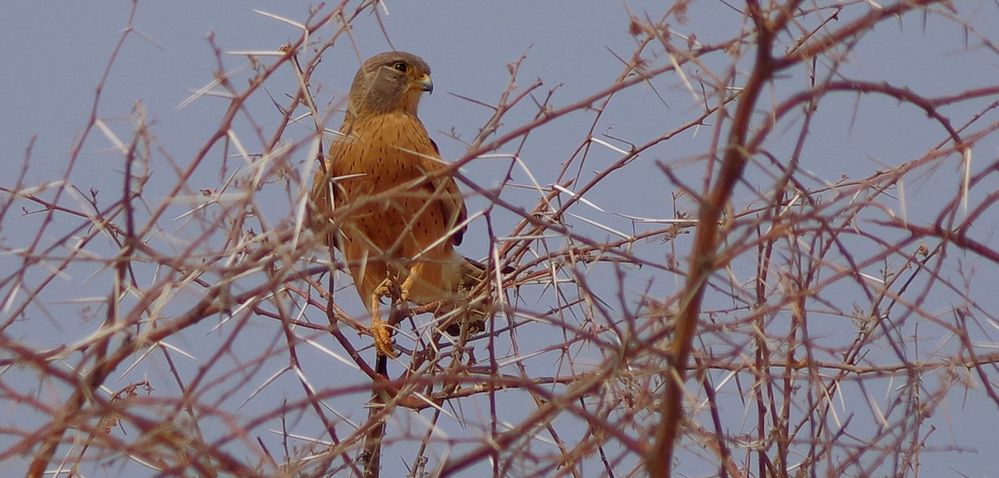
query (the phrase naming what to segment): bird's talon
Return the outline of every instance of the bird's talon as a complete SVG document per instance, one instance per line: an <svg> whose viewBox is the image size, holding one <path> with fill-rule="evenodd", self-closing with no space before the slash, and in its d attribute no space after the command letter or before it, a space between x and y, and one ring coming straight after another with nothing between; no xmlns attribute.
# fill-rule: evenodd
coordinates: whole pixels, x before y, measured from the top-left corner
<svg viewBox="0 0 999 478"><path fill-rule="evenodd" d="M374 344L378 355L384 356L395 359L398 355L393 346L392 335L391 329L377 316L373 316L369 330L374 339Z"/></svg>

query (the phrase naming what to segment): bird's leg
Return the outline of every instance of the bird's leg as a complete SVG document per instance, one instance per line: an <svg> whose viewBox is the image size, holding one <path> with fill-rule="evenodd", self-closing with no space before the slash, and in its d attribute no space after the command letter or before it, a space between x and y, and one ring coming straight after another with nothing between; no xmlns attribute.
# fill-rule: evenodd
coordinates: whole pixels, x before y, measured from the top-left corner
<svg viewBox="0 0 999 478"><path fill-rule="evenodd" d="M403 282L400 288L400 301L405 302L409 300L411 290L418 277L422 276L423 270L426 263L422 261L418 261L411 265L408 276L406 278Z"/></svg>
<svg viewBox="0 0 999 478"><path fill-rule="evenodd" d="M397 355L393 347L392 340L392 331L380 317L380 299L385 296L390 296L391 287L391 280L387 277L371 294L370 300L371 322L370 331L374 339L375 348L379 355L395 358Z"/></svg>
<svg viewBox="0 0 999 478"><path fill-rule="evenodd" d="M404 307L409 298L416 279L422 275L425 263L421 261L415 263L410 266L408 275L399 287L398 294L398 299L396 303L393 291L395 283L391 277L387 277L372 293L370 298L371 322L370 330L374 339L376 349L380 355L393 358L397 356L392 343L392 326L406 314L393 314L388 323L382 320L380 314L381 304L379 300L383 297L393 297L393 305ZM396 312L396 306L391 309Z"/></svg>

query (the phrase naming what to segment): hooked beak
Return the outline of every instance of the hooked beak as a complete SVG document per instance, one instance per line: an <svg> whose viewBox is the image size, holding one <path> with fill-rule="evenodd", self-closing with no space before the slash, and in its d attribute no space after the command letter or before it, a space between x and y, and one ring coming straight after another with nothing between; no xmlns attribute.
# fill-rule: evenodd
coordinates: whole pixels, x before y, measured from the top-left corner
<svg viewBox="0 0 999 478"><path fill-rule="evenodd" d="M431 77L428 75L424 74L417 82L421 89L421 90L432 94L433 90L433 83Z"/></svg>

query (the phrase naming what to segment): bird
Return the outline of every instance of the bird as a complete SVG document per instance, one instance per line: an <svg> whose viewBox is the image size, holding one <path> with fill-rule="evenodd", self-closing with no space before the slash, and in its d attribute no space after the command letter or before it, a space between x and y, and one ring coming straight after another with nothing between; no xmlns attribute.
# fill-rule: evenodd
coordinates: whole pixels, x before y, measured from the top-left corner
<svg viewBox="0 0 999 478"><path fill-rule="evenodd" d="M422 95L433 91L430 66L421 58L409 52L391 51L374 55L365 60L354 76L342 125L312 183L310 220L312 228L322 241L338 249L347 265L359 295L371 316L370 330L379 356L395 357L391 329L380 317L381 300L387 297L419 305L438 303L452 308L486 276L484 265L459 254L454 248L461 244L466 230L467 209L459 187L418 115L418 108ZM472 333L482 329L486 310L479 305L466 322ZM447 329L450 335L458 335L460 327L453 325Z"/></svg>

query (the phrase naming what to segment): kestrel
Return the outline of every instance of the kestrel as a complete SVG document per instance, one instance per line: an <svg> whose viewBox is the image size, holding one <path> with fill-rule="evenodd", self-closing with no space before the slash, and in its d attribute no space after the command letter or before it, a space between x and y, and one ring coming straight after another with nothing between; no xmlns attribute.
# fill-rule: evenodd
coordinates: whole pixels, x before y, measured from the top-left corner
<svg viewBox="0 0 999 478"><path fill-rule="evenodd" d="M441 169L447 167L417 114L421 94L433 91L429 65L416 55L404 52L385 52L370 57L356 73L349 94L349 101L340 136L332 143L325 165L315 176L312 191L312 228L342 252L361 298L371 315L371 330L379 355L395 357L390 330L380 317L380 301L398 287L398 299L421 305L435 303L454 304L457 297L484 276L483 268L454 251L465 233L466 206L454 178ZM459 329L453 326L448 332L453 334Z"/></svg>

